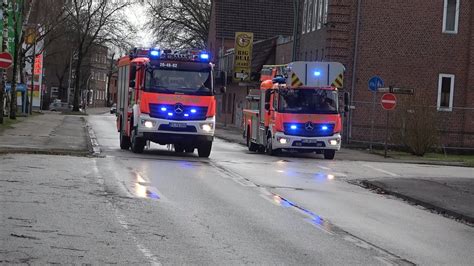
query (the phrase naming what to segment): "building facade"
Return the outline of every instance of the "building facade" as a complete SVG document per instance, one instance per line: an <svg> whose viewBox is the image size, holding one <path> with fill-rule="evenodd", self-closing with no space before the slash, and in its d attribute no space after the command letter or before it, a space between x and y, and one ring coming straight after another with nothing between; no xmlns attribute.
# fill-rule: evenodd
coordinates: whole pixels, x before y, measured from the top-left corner
<svg viewBox="0 0 474 266"><path fill-rule="evenodd" d="M344 90L352 94L352 110L349 117L346 135L351 141L368 142L372 137L375 142L382 142L387 119L386 113L379 104L382 93L373 94L368 88L368 81L376 75L383 80L386 87L414 89L414 95L397 95L398 106L389 119L389 129L392 141L396 141L396 136L406 124L407 113L414 113L419 122L432 119L440 134L440 144L444 147L462 147L474 148L474 58L474 0L407 1L314 0L301 0L300 5L299 32L297 42L297 55L299 60L336 61L343 63L346 67ZM372 126L371 120L374 119L374 134L371 138ZM417 111L422 106L427 112Z"/></svg>
<svg viewBox="0 0 474 266"><path fill-rule="evenodd" d="M275 49L278 36L291 36L293 33L293 28L294 0L288 0L277 1L267 0L254 1L250 0L217 0L212 2L210 29L208 43L208 47L212 55L212 61L216 63L219 75L223 72L227 72L227 93L217 96L218 108L217 122L239 126L241 123L241 115L246 102L245 98L249 90L259 85L258 79L258 75L262 65L268 63L275 63ZM254 39L252 67L252 78L250 82L242 83L236 83L232 81L233 71L233 51L236 32L252 32L254 35Z"/></svg>

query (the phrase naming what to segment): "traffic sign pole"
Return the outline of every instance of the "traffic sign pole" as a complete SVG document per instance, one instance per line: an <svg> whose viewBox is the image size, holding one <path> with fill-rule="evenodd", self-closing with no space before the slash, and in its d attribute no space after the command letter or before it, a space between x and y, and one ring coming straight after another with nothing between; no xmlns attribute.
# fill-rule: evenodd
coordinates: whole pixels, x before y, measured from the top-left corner
<svg viewBox="0 0 474 266"><path fill-rule="evenodd" d="M389 117L390 110L394 110L396 106L397 102L396 96L394 94L390 93L386 93L382 96L381 100L381 104L382 106L386 111L387 116L386 117L385 139L384 146L384 158L387 158L387 149L388 135L389 121L390 115Z"/></svg>
<svg viewBox="0 0 474 266"><path fill-rule="evenodd" d="M384 158L387 158L387 150L388 134L389 120L389 116L390 112L388 109L386 112L387 116L386 114L386 126L385 135L384 152Z"/></svg>
<svg viewBox="0 0 474 266"><path fill-rule="evenodd" d="M377 92L380 88L384 86L384 83L382 79L378 76L373 76L369 81L369 90L373 92L372 112L371 117L371 123L370 144L370 151L374 150L373 149L373 142L374 128L375 120L376 102L376 98Z"/></svg>

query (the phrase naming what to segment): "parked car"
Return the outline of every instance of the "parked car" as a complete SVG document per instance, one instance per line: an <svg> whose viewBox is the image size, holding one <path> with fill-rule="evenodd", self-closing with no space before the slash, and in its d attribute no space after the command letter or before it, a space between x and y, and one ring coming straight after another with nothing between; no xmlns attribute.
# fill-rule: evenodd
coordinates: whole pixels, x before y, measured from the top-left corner
<svg viewBox="0 0 474 266"><path fill-rule="evenodd" d="M110 109L110 113L113 114L115 114L117 110L117 107L115 102Z"/></svg>
<svg viewBox="0 0 474 266"><path fill-rule="evenodd" d="M60 102L54 102L49 105L49 110L52 111L67 111L72 109L72 106L70 106L66 103Z"/></svg>

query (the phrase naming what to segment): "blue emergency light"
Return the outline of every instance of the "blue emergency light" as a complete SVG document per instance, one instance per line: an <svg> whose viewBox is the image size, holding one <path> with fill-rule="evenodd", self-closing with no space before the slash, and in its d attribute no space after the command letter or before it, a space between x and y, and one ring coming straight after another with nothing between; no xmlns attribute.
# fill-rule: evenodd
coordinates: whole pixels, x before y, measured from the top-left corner
<svg viewBox="0 0 474 266"><path fill-rule="evenodd" d="M207 53L201 53L200 55L200 59L204 61L208 61L209 59L209 54Z"/></svg>
<svg viewBox="0 0 474 266"><path fill-rule="evenodd" d="M296 130L297 128L297 126L296 125L292 125L289 127L293 130Z"/></svg>
<svg viewBox="0 0 474 266"><path fill-rule="evenodd" d="M151 49L149 53L150 57L155 58L160 57L160 50L158 49Z"/></svg>
<svg viewBox="0 0 474 266"><path fill-rule="evenodd" d="M328 130L328 126L324 125L320 128L324 131Z"/></svg>
<svg viewBox="0 0 474 266"><path fill-rule="evenodd" d="M314 77L315 76L319 77L321 74L321 72L319 71L314 71L313 75L314 73Z"/></svg>
<svg viewBox="0 0 474 266"><path fill-rule="evenodd" d="M191 109L191 113L196 113L197 112L196 109Z"/></svg>

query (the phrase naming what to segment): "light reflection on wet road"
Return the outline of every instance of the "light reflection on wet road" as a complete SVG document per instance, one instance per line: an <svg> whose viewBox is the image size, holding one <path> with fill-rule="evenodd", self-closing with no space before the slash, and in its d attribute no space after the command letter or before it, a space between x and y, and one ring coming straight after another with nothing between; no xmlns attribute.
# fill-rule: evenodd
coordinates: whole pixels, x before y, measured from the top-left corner
<svg viewBox="0 0 474 266"><path fill-rule="evenodd" d="M412 262L424 264L443 263L461 264L474 260L474 254L468 249L474 238L473 230L455 222L408 205L402 202L377 195L346 182L358 178L381 178L393 176L431 175L426 168L406 167L401 165L396 168L392 165L343 161L328 161L310 158L274 157L246 152L246 148L239 145L216 140L210 159L202 159L193 154L176 154L165 147L152 144L151 149L140 155L118 149L118 137L113 126L113 118L109 116L93 116L88 119L96 132L107 162L113 163L117 170L116 178L136 197L157 200L154 204L160 211L169 210L168 204L182 211L177 214L170 210L168 216L181 215L187 219L214 228L212 235L219 234L230 237L221 240L234 248L238 254L244 253L253 258L253 262L268 262L264 253L252 253L234 238L251 239L250 235L236 230L240 228L260 228L257 234L261 239L276 237L296 248L307 241L311 243L317 237L325 240L321 242L328 247L338 247L338 255L343 263L349 257L353 265L356 261L373 265L374 261L364 261L368 256L379 263L402 264ZM314 257L284 259L278 256L274 263L283 262L302 264L306 263L315 264ZM322 255L323 248L319 246L311 251L325 258L327 262L335 262L330 257L332 252ZM284 224L294 224L286 228L287 232L277 236L265 233L276 231ZM277 243L261 246L257 243L245 243L258 250L269 248ZM275 210L261 201L262 197L282 208ZM133 174L123 175L119 167L131 167ZM313 228L300 225L300 221L312 224ZM297 240L290 240L301 232L306 232ZM446 172L450 169L437 169L438 173ZM461 169L458 175L470 175ZM182 222L173 222L182 226L191 226ZM202 218L198 213L204 213L210 217ZM294 252L298 254L309 247ZM166 196L167 202L159 201ZM267 219L274 222L261 223ZM255 260L259 255L261 260Z"/></svg>

